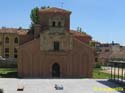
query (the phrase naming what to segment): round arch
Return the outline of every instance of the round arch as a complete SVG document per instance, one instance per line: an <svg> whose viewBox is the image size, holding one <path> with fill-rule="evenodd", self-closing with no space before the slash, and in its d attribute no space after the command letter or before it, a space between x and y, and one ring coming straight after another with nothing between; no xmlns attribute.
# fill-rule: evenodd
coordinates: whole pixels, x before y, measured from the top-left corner
<svg viewBox="0 0 125 93"><path fill-rule="evenodd" d="M58 63L54 63L52 66L52 77L58 77L56 78L60 77L60 65Z"/></svg>
<svg viewBox="0 0 125 93"><path fill-rule="evenodd" d="M14 39L14 43L18 43L18 38L16 36Z"/></svg>
<svg viewBox="0 0 125 93"><path fill-rule="evenodd" d="M5 39L5 43L9 43L9 37L6 37Z"/></svg>

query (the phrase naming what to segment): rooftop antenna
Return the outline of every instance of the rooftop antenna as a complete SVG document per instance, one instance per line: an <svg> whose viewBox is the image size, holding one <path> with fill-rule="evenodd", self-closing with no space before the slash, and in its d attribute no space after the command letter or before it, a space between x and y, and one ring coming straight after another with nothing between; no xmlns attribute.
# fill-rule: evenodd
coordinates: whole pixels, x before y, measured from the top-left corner
<svg viewBox="0 0 125 93"><path fill-rule="evenodd" d="M61 2L61 8L63 8L64 4L64 2Z"/></svg>

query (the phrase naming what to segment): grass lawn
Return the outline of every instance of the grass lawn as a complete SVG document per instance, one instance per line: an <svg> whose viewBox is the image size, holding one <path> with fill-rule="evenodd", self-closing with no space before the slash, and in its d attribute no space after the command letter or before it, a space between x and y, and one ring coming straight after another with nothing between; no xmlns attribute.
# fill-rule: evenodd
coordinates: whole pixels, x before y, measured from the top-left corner
<svg viewBox="0 0 125 93"><path fill-rule="evenodd" d="M111 77L112 76L108 73L102 72L102 69L100 68L94 68L93 74L93 78L96 79L110 79ZM121 78L122 78L122 76L118 76ZM117 74L116 77L118 77Z"/></svg>
<svg viewBox="0 0 125 93"><path fill-rule="evenodd" d="M0 68L0 78L17 78L17 69L15 68ZM101 72L103 70L99 68L94 68L93 74L93 78L96 79L108 79L112 76L111 75L107 73Z"/></svg>
<svg viewBox="0 0 125 93"><path fill-rule="evenodd" d="M0 68L0 77L3 78L14 78L15 77L16 79L17 75L17 69L15 68Z"/></svg>
<svg viewBox="0 0 125 93"><path fill-rule="evenodd" d="M111 75L107 73L101 72L101 69L99 68L94 68L93 74L93 78L98 79L96 78L101 79L108 79L112 76Z"/></svg>

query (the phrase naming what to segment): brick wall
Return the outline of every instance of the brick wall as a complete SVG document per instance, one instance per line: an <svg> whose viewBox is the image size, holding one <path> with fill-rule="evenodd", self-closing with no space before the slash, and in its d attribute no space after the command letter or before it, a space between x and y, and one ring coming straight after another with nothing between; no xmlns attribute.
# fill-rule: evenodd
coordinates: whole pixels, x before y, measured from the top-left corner
<svg viewBox="0 0 125 93"><path fill-rule="evenodd" d="M73 47L72 51L60 52L41 52L40 49L40 40L38 39L36 39L25 44L21 46L20 46L18 62L18 70L19 76L24 77L34 77L51 78L52 76L52 66L54 63L58 63L60 65L60 69L61 77L64 78L71 78L88 77L92 77L92 72L94 60L93 50L91 48L84 44L80 41L74 38L73 41Z"/></svg>

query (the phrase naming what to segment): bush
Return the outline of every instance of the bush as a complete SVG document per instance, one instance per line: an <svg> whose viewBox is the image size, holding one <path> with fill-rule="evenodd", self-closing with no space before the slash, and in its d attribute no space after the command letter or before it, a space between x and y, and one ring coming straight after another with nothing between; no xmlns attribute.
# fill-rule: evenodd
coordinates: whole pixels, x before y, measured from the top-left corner
<svg viewBox="0 0 125 93"><path fill-rule="evenodd" d="M18 77L17 72L7 72L9 73L1 74L0 73L0 77L5 78L17 78ZM0 91L0 93L1 93L1 92Z"/></svg>
<svg viewBox="0 0 125 93"><path fill-rule="evenodd" d="M33 24L39 24L40 22L40 18L38 12L39 14L39 8L37 7L33 9L32 10L30 16L31 19Z"/></svg>
<svg viewBox="0 0 125 93"><path fill-rule="evenodd" d="M0 68L0 77L3 78L14 78L18 77L17 68Z"/></svg>
<svg viewBox="0 0 125 93"><path fill-rule="evenodd" d="M95 68L101 68L101 64L97 64L96 63Z"/></svg>
<svg viewBox="0 0 125 93"><path fill-rule="evenodd" d="M0 60L0 68L17 68L17 62L4 61L1 62Z"/></svg>

